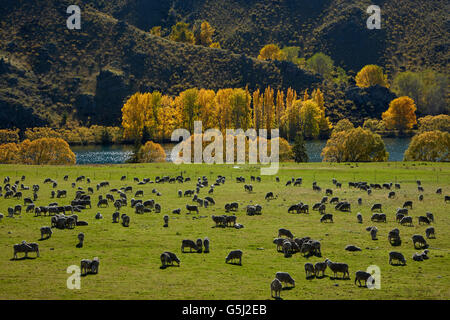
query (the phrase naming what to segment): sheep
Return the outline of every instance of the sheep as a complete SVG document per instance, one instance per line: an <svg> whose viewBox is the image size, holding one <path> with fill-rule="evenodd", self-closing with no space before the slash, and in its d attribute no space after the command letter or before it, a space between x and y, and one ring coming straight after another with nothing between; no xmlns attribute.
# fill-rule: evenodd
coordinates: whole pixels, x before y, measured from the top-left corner
<svg viewBox="0 0 450 320"><path fill-rule="evenodd" d="M357 203L358 201L358 205L362 205L362 198L358 198Z"/></svg>
<svg viewBox="0 0 450 320"><path fill-rule="evenodd" d="M236 216L234 215L230 215L232 216L224 216L225 218L225 222L226 226L235 226L236 224Z"/></svg>
<svg viewBox="0 0 450 320"><path fill-rule="evenodd" d="M372 215L371 220L373 222L386 222L386 215L383 213L376 213Z"/></svg>
<svg viewBox="0 0 450 320"><path fill-rule="evenodd" d="M202 252L206 253L209 253L210 251L210 241L208 237L205 237L203 241L204 251Z"/></svg>
<svg viewBox="0 0 450 320"><path fill-rule="evenodd" d="M97 202L97 207L107 207L109 206L108 201L107 199L99 199L98 204Z"/></svg>
<svg viewBox="0 0 450 320"><path fill-rule="evenodd" d="M396 228L392 230L388 233L388 240L390 244L394 246L398 246L402 244L401 243L400 232L398 228Z"/></svg>
<svg viewBox="0 0 450 320"><path fill-rule="evenodd" d="M275 293L275 298L281 298L282 284L280 280L276 278L271 282L271 297L274 297L273 294L274 291Z"/></svg>
<svg viewBox="0 0 450 320"><path fill-rule="evenodd" d="M81 275L87 275L88 271L92 270L91 269L92 260L86 259L82 259L80 263Z"/></svg>
<svg viewBox="0 0 450 320"><path fill-rule="evenodd" d="M96 218L98 220L103 218L103 217L100 212L97 212L95 216L95 220Z"/></svg>
<svg viewBox="0 0 450 320"><path fill-rule="evenodd" d="M423 261L424 259L424 255L423 257L422 253L414 253L412 256L413 261Z"/></svg>
<svg viewBox="0 0 450 320"><path fill-rule="evenodd" d="M347 245L345 248L346 251L354 252L357 251L362 251L362 249L354 245Z"/></svg>
<svg viewBox="0 0 450 320"><path fill-rule="evenodd" d="M378 210L380 212L382 212L382 204L378 203L376 203L372 206L371 210L372 212Z"/></svg>
<svg viewBox="0 0 450 320"><path fill-rule="evenodd" d="M275 197L273 193L274 192L268 192L265 196L265 200L269 200L267 201L275 199Z"/></svg>
<svg viewBox="0 0 450 320"><path fill-rule="evenodd" d="M432 239L431 238L435 239L435 231L434 227L429 227L425 230L426 236L428 239Z"/></svg>
<svg viewBox="0 0 450 320"><path fill-rule="evenodd" d="M181 208L178 208L171 211L173 212L171 213L176 214L180 214L181 212Z"/></svg>
<svg viewBox="0 0 450 320"><path fill-rule="evenodd" d="M198 213L199 213L198 206L194 205L186 205L186 208L190 214L191 212L192 211Z"/></svg>
<svg viewBox="0 0 450 320"><path fill-rule="evenodd" d="M285 272L277 272L276 275L276 279L277 279L282 283L286 283L292 285L292 287L295 287L295 280L291 277L289 273Z"/></svg>
<svg viewBox="0 0 450 320"><path fill-rule="evenodd" d="M305 268L306 278L308 278L308 273L309 275L310 276L315 276L315 269L313 264L311 263L305 263L304 268Z"/></svg>
<svg viewBox="0 0 450 320"><path fill-rule="evenodd" d="M366 231L370 232L370 233L372 240L378 240L377 237L378 228L375 226L371 226L366 228Z"/></svg>
<svg viewBox="0 0 450 320"><path fill-rule="evenodd" d="M411 239L412 239L414 246L415 249L420 248L426 248L428 247L427 243L425 239L422 235L414 234ZM419 247L416 246L417 242L419 245Z"/></svg>
<svg viewBox="0 0 450 320"><path fill-rule="evenodd" d="M289 257L291 254L292 250L292 246L290 241L289 240L285 240L283 243L282 247L283 251L285 257Z"/></svg>
<svg viewBox="0 0 450 320"><path fill-rule="evenodd" d="M410 201L405 201L403 205L403 208L408 208L412 210L413 202L409 200Z"/></svg>
<svg viewBox="0 0 450 320"><path fill-rule="evenodd" d="M169 216L168 215L164 215L163 220L164 220L164 224L163 227L168 227Z"/></svg>
<svg viewBox="0 0 450 320"><path fill-rule="evenodd" d="M84 233L80 232L82 233L79 233L77 237L79 242L76 246L78 248L82 248L84 243L85 236Z"/></svg>
<svg viewBox="0 0 450 320"><path fill-rule="evenodd" d="M47 235L46 239L50 238L53 232L52 233L51 227L45 226L40 228L41 235L41 239L44 239L44 235Z"/></svg>
<svg viewBox="0 0 450 320"><path fill-rule="evenodd" d="M0 223L1 221L4 217L4 216L1 212L0 215Z"/></svg>
<svg viewBox="0 0 450 320"><path fill-rule="evenodd" d="M212 220L215 222L216 226L215 224L216 228L218 226L225 227L226 225L226 220L225 216L221 215L222 216L218 216L212 215Z"/></svg>
<svg viewBox="0 0 450 320"><path fill-rule="evenodd" d="M361 213L359 211L357 214L357 219L358 223L363 223L363 217Z"/></svg>
<svg viewBox="0 0 450 320"><path fill-rule="evenodd" d="M321 223L324 222L329 221L333 223L333 215L331 214L325 214L321 217L320 221Z"/></svg>
<svg viewBox="0 0 450 320"><path fill-rule="evenodd" d="M314 249L313 245L312 244L308 242L304 242L301 247L300 249L300 253L302 253L304 257L307 253L308 256L313 255Z"/></svg>
<svg viewBox="0 0 450 320"><path fill-rule="evenodd" d="M113 223L118 223L119 221L120 212L118 211L114 212L112 215Z"/></svg>
<svg viewBox="0 0 450 320"><path fill-rule="evenodd" d="M391 199L396 197L396 193L394 191L391 191L390 193L389 191L388 198Z"/></svg>
<svg viewBox="0 0 450 320"><path fill-rule="evenodd" d="M410 216L406 216L404 217L400 220L400 224L403 225L413 226L413 224L412 217Z"/></svg>
<svg viewBox="0 0 450 320"><path fill-rule="evenodd" d="M399 261L402 265L406 265L406 260L403 255L403 254L399 253L401 252L392 251L390 252L389 253L389 264L392 265L393 260L395 260Z"/></svg>
<svg viewBox="0 0 450 320"><path fill-rule="evenodd" d="M99 270L99 259L98 257L94 257L92 260L90 267L92 275L93 274L97 274Z"/></svg>
<svg viewBox="0 0 450 320"><path fill-rule="evenodd" d="M430 212L426 212L426 216L430 222L434 222L434 215Z"/></svg>
<svg viewBox="0 0 450 320"><path fill-rule="evenodd" d="M175 255L177 254L167 251L163 252L169 256L171 265L175 262L176 262L179 268L180 265L180 259Z"/></svg>
<svg viewBox="0 0 450 320"><path fill-rule="evenodd" d="M294 237L294 235L288 230L284 228L280 228L278 231L278 237L285 236L291 239L295 238Z"/></svg>
<svg viewBox="0 0 450 320"><path fill-rule="evenodd" d="M314 266L314 272L316 277L318 277L319 273L322 272L322 276L323 278L325 274L324 273L327 267L327 263L325 262L317 262Z"/></svg>
<svg viewBox="0 0 450 320"><path fill-rule="evenodd" d="M160 255L160 259L162 264L162 268L166 268L168 265L172 263L172 261L168 253L165 252Z"/></svg>
<svg viewBox="0 0 450 320"><path fill-rule="evenodd" d="M422 223L427 224L429 225L430 223L430 219L429 221L428 217L424 216L420 216L419 215L418 220L419 225L424 224Z"/></svg>
<svg viewBox="0 0 450 320"><path fill-rule="evenodd" d="M199 238L196 240L196 244L198 248L198 252L201 253L203 250L203 242L201 238Z"/></svg>
<svg viewBox="0 0 450 320"><path fill-rule="evenodd" d="M125 227L129 227L130 219L130 217L128 215L124 214L121 216L122 220L122 225Z"/></svg>
<svg viewBox="0 0 450 320"><path fill-rule="evenodd" d="M183 242L182 243L181 248L182 253L185 253L184 248L188 247L190 249L189 253L190 251L191 253L193 248L197 253L200 250L196 243L193 240L185 239L181 241Z"/></svg>
<svg viewBox="0 0 450 320"><path fill-rule="evenodd" d="M275 238L273 241L273 243L277 245L277 251L280 251L281 247L282 249L283 243L286 239L284 238Z"/></svg>
<svg viewBox="0 0 450 320"><path fill-rule="evenodd" d="M27 257L28 253L32 251L32 247L24 240L19 244L17 244L13 245L13 249L14 253L13 259L17 259L17 253L25 253L25 256L23 257Z"/></svg>
<svg viewBox="0 0 450 320"><path fill-rule="evenodd" d="M227 264L230 260L231 261L239 259L239 265L242 265L242 256L243 252L242 251L238 249L239 250L234 250L230 252L229 253L225 259L225 261Z"/></svg>
<svg viewBox="0 0 450 320"><path fill-rule="evenodd" d="M361 281L362 279L365 283L366 288L367 286L367 281L371 278L372 278L372 282L371 284L373 287L375 280L371 275L370 273L364 271L358 270L355 274L355 282L354 280L355 286L357 281L358 281L360 288L362 285L361 286Z"/></svg>
<svg viewBox="0 0 450 320"><path fill-rule="evenodd" d="M328 264L327 265L331 270L334 274L335 278L337 277L337 273L343 273L343 278L345 278L346 273L349 279L350 278L349 273L349 268L347 264L345 263L332 262L331 260L327 259L324 261Z"/></svg>

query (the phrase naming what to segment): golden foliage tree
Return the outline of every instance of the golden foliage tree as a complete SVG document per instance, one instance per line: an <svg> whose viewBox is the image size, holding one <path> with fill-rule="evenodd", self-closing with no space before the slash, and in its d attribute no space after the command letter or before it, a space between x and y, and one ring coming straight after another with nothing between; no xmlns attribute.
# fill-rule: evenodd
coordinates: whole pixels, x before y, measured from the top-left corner
<svg viewBox="0 0 450 320"><path fill-rule="evenodd" d="M275 44L268 44L261 49L257 58L260 60L286 60L286 54Z"/></svg>
<svg viewBox="0 0 450 320"><path fill-rule="evenodd" d="M122 109L122 126L124 129L124 137L132 139L138 141L142 136L144 128L145 127L149 128L154 126L156 123L152 106L152 93L140 93L138 92L131 96L124 105Z"/></svg>
<svg viewBox="0 0 450 320"><path fill-rule="evenodd" d="M358 162L381 161L388 161L389 154L386 151L384 143L381 136L370 131L359 127L350 130L333 132L322 152L323 161L336 162Z"/></svg>
<svg viewBox="0 0 450 320"><path fill-rule="evenodd" d="M251 111L251 96L247 91L243 89L238 88L233 90L229 98L229 101L231 110L231 119L232 127L236 129L240 128L244 130L244 131L251 127L251 122L252 118Z"/></svg>
<svg viewBox="0 0 450 320"><path fill-rule="evenodd" d="M165 162L166 160L166 154L164 150L160 144L152 142L153 141L148 141L139 149L138 156L138 162L144 163L157 162Z"/></svg>
<svg viewBox="0 0 450 320"><path fill-rule="evenodd" d="M415 112L416 108L414 101L410 98L406 96L392 100L387 111L382 114L382 118L386 125L388 129L398 129L401 133L405 130L410 129L417 123Z"/></svg>
<svg viewBox="0 0 450 320"><path fill-rule="evenodd" d="M300 121L300 129L305 139L314 139L318 137L320 132L320 127L319 127L321 116L322 118L322 112L317 103L312 100L306 100L301 103L300 114L299 113Z"/></svg>
<svg viewBox="0 0 450 320"><path fill-rule="evenodd" d="M18 152L19 154L19 148L18 144L14 143L8 143L4 144L0 144L0 163L3 164L12 164L16 163Z"/></svg>
<svg viewBox="0 0 450 320"><path fill-rule="evenodd" d="M384 73L382 68L376 65L367 65L361 69L357 74L355 78L357 86L363 88L372 86L377 85L388 87L387 77Z"/></svg>
<svg viewBox="0 0 450 320"><path fill-rule="evenodd" d="M434 162L439 161L446 162L450 161L450 133L436 130L434 131L428 131L415 135L411 141L409 146L405 153L404 158L405 161L432 161Z"/></svg>
<svg viewBox="0 0 450 320"><path fill-rule="evenodd" d="M429 115L418 119L419 126L419 130L420 132L431 131L437 130L450 133L450 115L441 114L439 115L433 116Z"/></svg>
<svg viewBox="0 0 450 320"><path fill-rule="evenodd" d="M183 22L179 22L175 24L177 25L172 26L172 30L170 36L169 34L169 39L173 41L187 43L193 44L195 43L195 39L194 34L189 28L189 24Z"/></svg>
<svg viewBox="0 0 450 320"><path fill-rule="evenodd" d="M155 26L150 30L150 34L160 37L161 37L161 26Z"/></svg>
<svg viewBox="0 0 450 320"><path fill-rule="evenodd" d="M203 21L201 24L200 31L198 38L196 40L196 44L208 47L213 43L212 39L213 33L214 35L215 30L207 21Z"/></svg>
<svg viewBox="0 0 450 320"><path fill-rule="evenodd" d="M3 143L19 142L19 129L12 130L8 129L0 129L0 144Z"/></svg>

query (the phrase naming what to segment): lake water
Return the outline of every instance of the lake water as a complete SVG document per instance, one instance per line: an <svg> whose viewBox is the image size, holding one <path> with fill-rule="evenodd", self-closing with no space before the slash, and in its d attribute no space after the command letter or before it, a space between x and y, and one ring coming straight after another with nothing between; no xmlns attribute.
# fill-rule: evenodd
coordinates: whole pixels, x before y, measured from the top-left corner
<svg viewBox="0 0 450 320"><path fill-rule="evenodd" d="M91 145L87 146L75 146L71 147L77 158L77 164L117 164L124 163L132 154L133 146L125 145L99 146L101 145ZM405 152L410 142L411 138L383 138L386 148L389 153L389 161L402 161ZM320 155L327 141L306 141L306 147L310 162L321 162L322 160ZM175 144L162 144L167 156L168 156L167 161L170 161L170 154L172 149Z"/></svg>

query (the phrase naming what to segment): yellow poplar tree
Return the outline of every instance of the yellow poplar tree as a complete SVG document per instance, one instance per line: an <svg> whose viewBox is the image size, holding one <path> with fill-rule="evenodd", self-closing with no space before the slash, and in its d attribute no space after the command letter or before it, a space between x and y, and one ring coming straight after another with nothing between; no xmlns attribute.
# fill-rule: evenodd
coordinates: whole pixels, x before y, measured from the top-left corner
<svg viewBox="0 0 450 320"><path fill-rule="evenodd" d="M417 123L416 114L415 116L416 107L414 102L410 97L404 96L392 100L387 111L382 114L382 119L386 124L387 128L392 129L398 129L401 133L405 130L411 129Z"/></svg>

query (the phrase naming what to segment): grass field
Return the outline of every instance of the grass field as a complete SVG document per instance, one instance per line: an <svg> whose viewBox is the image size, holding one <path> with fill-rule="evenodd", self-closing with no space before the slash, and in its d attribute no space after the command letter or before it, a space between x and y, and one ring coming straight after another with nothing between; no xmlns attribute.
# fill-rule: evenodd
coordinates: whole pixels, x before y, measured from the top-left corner
<svg viewBox="0 0 450 320"><path fill-rule="evenodd" d="M50 217L36 217L31 213L24 213L14 218L7 218L7 208L24 201L0 198L0 210L5 216L0 223L0 299L270 299L270 284L278 270L288 272L297 281L294 289L282 291L281 298L289 299L450 299L450 204L444 203L444 195L450 194L450 164L410 163L399 162L375 164L301 164L285 163L277 174L282 182L275 183L275 176L262 176L262 183L250 181L250 175L259 175L259 166L246 165L235 168L231 165L181 165L165 164L90 166L0 166L0 179L10 175L12 183L25 174L25 186L41 185L36 205L46 205L54 201L68 205L76 193L71 184L79 174L90 178L92 187L101 181L108 180L111 186L93 192L93 208L78 213L79 219L88 221L89 226L78 226L71 230L54 229L51 239L41 241L39 228L50 224ZM120 210L132 218L128 228L112 223L113 207L96 209L97 195L109 193L109 189L133 185L133 193L128 195L129 202L136 190L144 190L144 199L154 199L162 205L162 212L139 215L129 206ZM178 198L177 190L195 189L196 177L207 176L211 185L219 174L226 176L226 183L216 188L213 195L217 205L207 208L200 208L200 216L208 217L196 220L183 209L187 203L192 204L191 198ZM322 242L322 257L305 258L298 252L288 259L277 251L273 241L280 226L291 230L296 237L309 236ZM300 201L309 204L310 208L324 196L326 188L333 188L335 195L352 203L352 213L337 212L332 205L327 204L327 212L334 214L334 223L319 223L320 213L310 210L310 214L287 214L288 207ZM426 226L417 224L417 216L424 214L431 211L435 217L436 239L428 240L431 258L422 262L411 261L412 253L422 251L414 249L411 239L412 234L425 234ZM330 279L331 271L327 269L325 278L306 280L303 263L324 261L325 258L349 264L351 280ZM81 277L81 290L67 290L66 281L70 275L65 270L71 265L78 265L83 258L91 259L97 255L100 259L100 274ZM224 204L233 201L239 202L240 208L237 214L237 222L244 225L244 229L216 228L210 216L224 214ZM348 181L366 181L370 183L398 182L402 184L396 199L387 199L388 190L374 190L372 195L348 187ZM381 271L381 289L360 288L354 284L354 272L365 269L370 265L378 265ZM23 240L40 243L40 258L13 260L13 245ZM193 181L182 184L148 184L139 187L132 179L167 175L174 176L181 173ZM181 253L181 240L207 237L211 240L211 253ZM395 221L395 211L406 200L413 200L414 227L399 226ZM162 269L159 257L163 251L174 251L181 260L181 266ZM388 217L388 223L370 222L370 206L376 202L381 202ZM51 185L42 183L47 176L58 181L58 189L67 189L68 197L64 199L50 199ZM408 261L406 266L389 266L387 253L392 250L402 252ZM240 249L244 252L242 266L225 264L225 257L232 249ZM401 247L391 247L387 240L387 233L395 227L399 227L402 240ZM247 216L243 209L246 205L257 203L263 205L262 216ZM252 184L255 192L247 194L242 183L236 183L235 177L243 175ZM285 187L285 182L292 177L303 177L302 187ZM373 241L365 228L372 225L378 226L378 240ZM423 203L418 201L417 179L421 180L425 190ZM76 248L78 232L85 232L84 248ZM343 249L350 243L362 248L363 252L348 252ZM264 195L271 190L279 197L269 202L264 200ZM163 228L163 214L170 215L169 228ZM343 184L342 189L336 189L331 181L333 177ZM364 218L363 225L356 222L356 212L361 212ZM313 180L322 188L321 194L312 190ZM170 212L177 207L182 208L182 215L175 215ZM161 198L152 193L153 187L162 192ZM98 221L93 217L100 211L104 218ZM200 191L199 197L207 196L207 187ZM357 206L357 197L363 197L363 206ZM434 193L439 186L443 188L442 196ZM85 181L77 184L86 190L88 185ZM33 191L24 191L24 196L31 196ZM62 180L66 173L70 177L67 182ZM127 175L126 181L119 181L122 175Z"/></svg>

